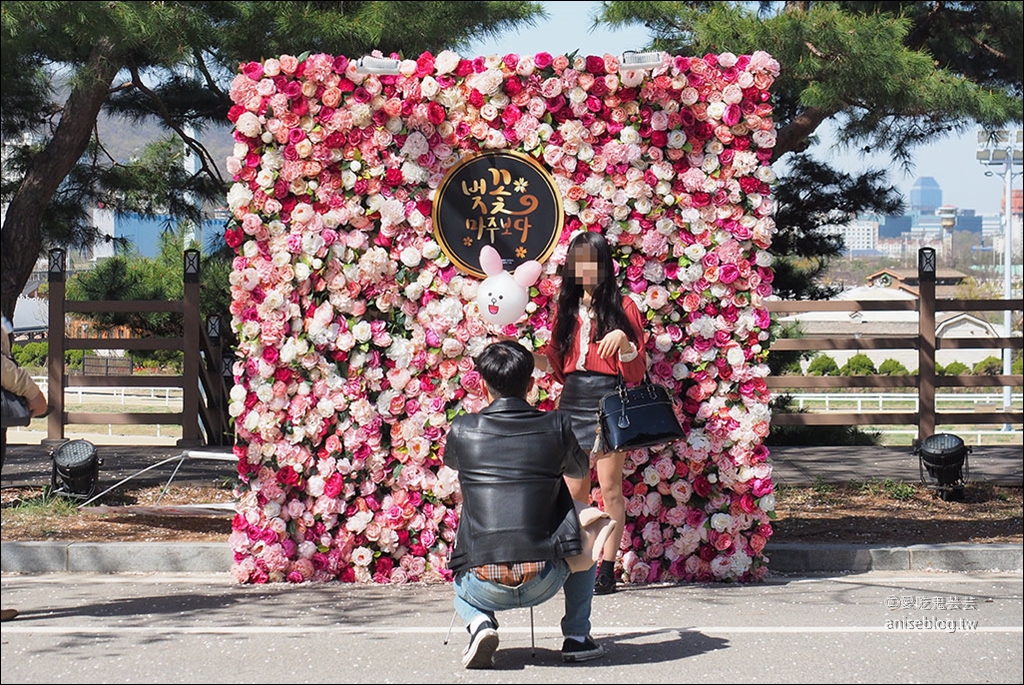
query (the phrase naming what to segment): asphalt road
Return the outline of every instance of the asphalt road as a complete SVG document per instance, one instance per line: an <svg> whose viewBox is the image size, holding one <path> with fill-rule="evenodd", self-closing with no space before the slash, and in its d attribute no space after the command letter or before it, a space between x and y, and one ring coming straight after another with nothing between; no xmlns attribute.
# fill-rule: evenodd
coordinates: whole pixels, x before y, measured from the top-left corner
<svg viewBox="0 0 1024 685"><path fill-rule="evenodd" d="M532 647L528 609L499 613L501 643L493 671L463 671L458 658L468 638L459 624L444 643L453 616L451 588L446 585L389 586L338 584L238 586L226 575L125 575L57 574L1 577L3 607L17 607L23 614L2 626L2 683L436 683L660 683L683 682L734 683L1020 683L1024 677L1022 631L1024 592L1021 573L871 573L819 576L770 576L764 583L627 587L614 595L595 598L593 635L607 650L602 659L570 666L559 659L561 595L534 610L535 642Z"/></svg>

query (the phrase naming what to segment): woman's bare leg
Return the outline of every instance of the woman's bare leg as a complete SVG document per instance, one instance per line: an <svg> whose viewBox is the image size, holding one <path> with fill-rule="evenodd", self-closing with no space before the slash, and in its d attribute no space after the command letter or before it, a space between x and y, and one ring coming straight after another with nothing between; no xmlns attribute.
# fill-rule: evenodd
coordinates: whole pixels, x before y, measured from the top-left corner
<svg viewBox="0 0 1024 685"><path fill-rule="evenodd" d="M614 527L605 544L602 557L604 561L614 562L618 551L621 545L621 541L624 530L625 512L625 506L622 487L625 452L613 452L598 456L596 463L597 474L605 510L614 521Z"/></svg>

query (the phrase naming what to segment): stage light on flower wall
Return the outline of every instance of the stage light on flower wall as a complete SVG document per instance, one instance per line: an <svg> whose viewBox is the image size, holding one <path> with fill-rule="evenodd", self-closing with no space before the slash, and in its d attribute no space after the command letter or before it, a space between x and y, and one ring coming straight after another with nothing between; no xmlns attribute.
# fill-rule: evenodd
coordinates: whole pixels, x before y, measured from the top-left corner
<svg viewBox="0 0 1024 685"><path fill-rule="evenodd" d="M399 69L400 61L396 59L384 58L369 56L365 56L356 61L356 72L363 74L395 75L399 74Z"/></svg>
<svg viewBox="0 0 1024 685"><path fill-rule="evenodd" d="M635 70L659 67L663 65L663 57L661 52L653 51L647 52L625 51L620 58L620 68Z"/></svg>

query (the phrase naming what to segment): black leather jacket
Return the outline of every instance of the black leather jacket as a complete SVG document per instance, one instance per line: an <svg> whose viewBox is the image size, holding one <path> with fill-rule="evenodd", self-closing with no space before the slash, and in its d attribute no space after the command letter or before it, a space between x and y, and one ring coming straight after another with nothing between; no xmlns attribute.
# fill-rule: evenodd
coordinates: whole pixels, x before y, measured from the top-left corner
<svg viewBox="0 0 1024 685"><path fill-rule="evenodd" d="M455 573L487 563L546 561L580 554L579 523L563 474L580 477L590 472L588 458L575 438L568 415L557 411L542 412L520 398L499 398L479 413L460 415L453 420L446 439L444 462L457 471L463 500L455 545L450 555L449 569Z"/></svg>

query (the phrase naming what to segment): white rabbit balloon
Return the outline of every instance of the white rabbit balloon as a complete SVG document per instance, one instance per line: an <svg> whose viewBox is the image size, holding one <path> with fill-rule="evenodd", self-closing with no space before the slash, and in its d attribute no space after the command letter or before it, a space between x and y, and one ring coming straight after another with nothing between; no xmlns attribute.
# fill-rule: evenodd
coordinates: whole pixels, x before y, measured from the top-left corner
<svg viewBox="0 0 1024 685"><path fill-rule="evenodd" d="M497 326L504 326L515 322L522 317L530 300L529 289L538 279L542 270L541 264L534 259L521 263L512 274L505 271L501 258L496 249L489 245L484 245L480 252L480 264L486 277L479 287L476 299L481 317L485 320Z"/></svg>

